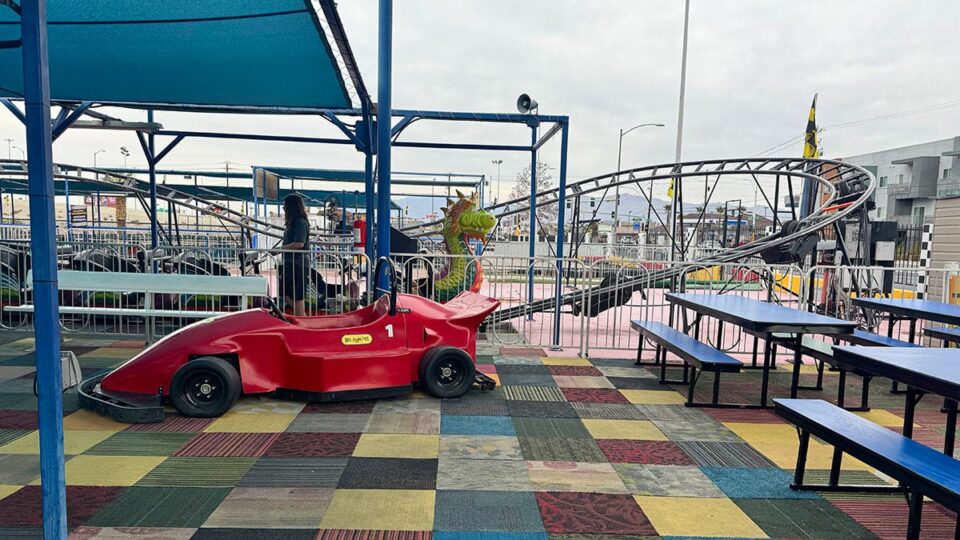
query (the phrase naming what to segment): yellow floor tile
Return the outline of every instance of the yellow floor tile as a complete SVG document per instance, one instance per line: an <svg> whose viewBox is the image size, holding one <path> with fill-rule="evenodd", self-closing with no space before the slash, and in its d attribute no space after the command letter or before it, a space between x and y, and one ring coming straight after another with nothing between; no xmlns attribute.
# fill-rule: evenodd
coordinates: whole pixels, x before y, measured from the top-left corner
<svg viewBox="0 0 960 540"><path fill-rule="evenodd" d="M892 427L901 428L904 424L904 420L903 418L883 409L874 408L869 411L854 412L856 413L853 413L863 418L885 427Z"/></svg>
<svg viewBox="0 0 960 540"><path fill-rule="evenodd" d="M778 466L785 469L795 469L799 442L791 443L751 443L752 447ZM833 451L833 447L823 444L811 439L809 444L806 465L806 470L814 469L827 470L831 468ZM841 470L862 470L871 471L874 470L862 462L848 455L843 455Z"/></svg>
<svg viewBox="0 0 960 540"><path fill-rule="evenodd" d="M271 413L288 414L297 415L305 407L306 403L302 401L294 401L280 400L264 396L247 396L236 402L231 410L237 413L250 414Z"/></svg>
<svg viewBox="0 0 960 540"><path fill-rule="evenodd" d="M382 530L395 530L428 531L433 529L434 517L435 491L429 490L361 490L339 489L335 493L320 523L321 529Z"/></svg>
<svg viewBox="0 0 960 540"><path fill-rule="evenodd" d="M210 424L204 431L209 432L230 432L253 433L274 433L283 432L294 419L297 414L292 414L272 412L247 412L231 410Z"/></svg>
<svg viewBox="0 0 960 540"><path fill-rule="evenodd" d="M593 366L587 359L570 357L545 357L541 358L543 365L568 366Z"/></svg>
<svg viewBox="0 0 960 540"><path fill-rule="evenodd" d="M717 537L760 538L768 537L731 499L722 498L666 497L636 496L637 502L660 536Z"/></svg>
<svg viewBox="0 0 960 540"><path fill-rule="evenodd" d="M8 496L22 488L24 486L14 485L0 485L0 500Z"/></svg>
<svg viewBox="0 0 960 540"><path fill-rule="evenodd" d="M88 486L132 486L167 458L160 456L93 456L81 455L73 458L66 463L65 468L67 485ZM39 478L31 484L37 485L41 483Z"/></svg>
<svg viewBox="0 0 960 540"><path fill-rule="evenodd" d="M798 440L797 432L794 426L786 424L747 423L727 422L724 425L748 443L791 443L796 444Z"/></svg>
<svg viewBox="0 0 960 540"><path fill-rule="evenodd" d="M129 427L129 424L121 423L87 410L79 410L63 418L63 429L66 431L103 431L116 432L121 431Z"/></svg>
<svg viewBox="0 0 960 540"><path fill-rule="evenodd" d="M114 434L112 431L65 431L64 436L64 455L77 455L81 454ZM39 432L35 431L0 447L0 454L39 454Z"/></svg>
<svg viewBox="0 0 960 540"><path fill-rule="evenodd" d="M595 376L558 375L554 375L554 379L558 387L563 388L594 388L611 389L616 388L605 377Z"/></svg>
<svg viewBox="0 0 960 540"><path fill-rule="evenodd" d="M407 434L382 434L364 433L360 438L352 456L362 457L409 458L437 458L439 447L439 435Z"/></svg>
<svg viewBox="0 0 960 540"><path fill-rule="evenodd" d="M601 419L584 419L582 421L591 435L596 439L620 439L664 441L668 439L652 422L643 420L623 420Z"/></svg>
<svg viewBox="0 0 960 540"><path fill-rule="evenodd" d="M685 403L685 399L680 393L670 390L620 390L620 392L630 403L635 404L666 405L674 404L681 405Z"/></svg>

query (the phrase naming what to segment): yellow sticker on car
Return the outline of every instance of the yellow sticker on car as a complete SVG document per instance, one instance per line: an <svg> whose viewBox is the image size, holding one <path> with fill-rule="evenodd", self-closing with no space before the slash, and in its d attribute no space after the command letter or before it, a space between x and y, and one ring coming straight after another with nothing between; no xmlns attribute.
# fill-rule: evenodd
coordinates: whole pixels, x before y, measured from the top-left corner
<svg viewBox="0 0 960 540"><path fill-rule="evenodd" d="M342 336L341 341L343 345L364 345L372 343L373 339L370 334L352 334Z"/></svg>

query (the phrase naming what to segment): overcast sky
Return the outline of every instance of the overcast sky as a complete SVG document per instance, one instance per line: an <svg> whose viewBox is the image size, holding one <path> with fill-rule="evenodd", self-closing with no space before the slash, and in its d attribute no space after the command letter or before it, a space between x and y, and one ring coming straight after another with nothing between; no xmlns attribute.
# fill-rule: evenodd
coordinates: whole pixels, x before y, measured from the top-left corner
<svg viewBox="0 0 960 540"><path fill-rule="evenodd" d="M956 0L809 0L788 2L768 0L692 0L683 159L753 156L803 133L811 97L819 91L819 118L826 157L838 157L960 135L960 3ZM665 122L666 128L644 128L624 138L623 167L672 162L676 133L683 8L682 0L551 1L459 0L453 2L397 0L394 10L394 107L513 113L517 94L528 92L541 103L540 112L571 116L570 177L576 179L615 170L619 129L646 122ZM260 164L362 169L362 156L348 149L323 146L249 142L189 140L172 152L162 166L219 167L227 159L239 167ZM497 174L490 160L503 159L504 195L517 171L529 161L527 155L483 152L398 149L394 154L395 170ZM227 130L321 136L336 132L317 119L158 113L158 118L167 128ZM100 165L123 164L118 148L124 144L134 152L129 163L143 165L133 134L71 130L55 144L55 160L90 165L94 150L107 149L99 158ZM339 9L369 90L376 92L377 1L340 1ZM404 139L524 144L530 133L525 127L420 122L405 131ZM954 104L941 110L830 130L831 126L945 103ZM15 146L24 146L22 128L9 114L0 110L0 139L13 138ZM545 148L541 160L558 165L559 137ZM794 141L776 154L800 155L802 143ZM128 119L141 113L121 112Z"/></svg>

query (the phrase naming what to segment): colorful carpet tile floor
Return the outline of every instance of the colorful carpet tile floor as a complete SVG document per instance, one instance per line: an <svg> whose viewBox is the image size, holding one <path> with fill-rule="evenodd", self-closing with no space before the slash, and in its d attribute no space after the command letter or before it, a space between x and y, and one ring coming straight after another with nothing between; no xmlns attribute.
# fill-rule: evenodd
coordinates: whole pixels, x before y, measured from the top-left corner
<svg viewBox="0 0 960 540"><path fill-rule="evenodd" d="M678 390L659 385L652 372L627 360L548 355L542 350L480 346L480 368L501 382L495 391L442 401L419 394L397 399L322 405L247 396L221 419L188 419L170 413L162 424L125 425L77 408L73 392L64 394L68 523L73 538L414 539L794 538L847 539L905 537L907 505L901 496L798 493L789 489L798 442L794 429L766 410L687 409ZM0 539L40 536L40 499L37 421L32 387L33 341L7 335L0 346ZM137 352L137 343L73 338L63 347L76 352L87 375L117 365ZM902 426L902 397L887 393L884 381L876 381L868 419L897 430ZM915 438L936 448L942 444L945 422L935 399L926 399L916 419ZM923 520L924 538L953 538L956 516L928 501ZM758 394L759 372L725 377L724 398L749 402ZM823 480L830 462L831 448L811 441L808 479ZM885 478L853 459L845 459L842 481L884 484ZM785 396L789 374L784 368L773 373L772 396ZM835 397L837 376L828 372L824 392L804 392L806 397ZM857 380L850 382L848 396L858 396ZM806 383L813 378L810 366L804 366Z"/></svg>

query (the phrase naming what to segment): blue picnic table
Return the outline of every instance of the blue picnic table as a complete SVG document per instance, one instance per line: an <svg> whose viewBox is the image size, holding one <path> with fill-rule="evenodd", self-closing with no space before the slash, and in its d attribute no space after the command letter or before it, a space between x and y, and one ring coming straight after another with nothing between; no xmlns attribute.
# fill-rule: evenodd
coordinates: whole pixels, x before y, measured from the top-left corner
<svg viewBox="0 0 960 540"><path fill-rule="evenodd" d="M960 305L949 304L936 301L921 299L887 298L865 298L853 298L854 305L875 311L888 314L887 336L892 338L894 325L898 321L908 321L908 341L913 344L916 340L917 320L930 321L955 325L960 325ZM897 380L893 382L891 392L899 393Z"/></svg>
<svg viewBox="0 0 960 540"><path fill-rule="evenodd" d="M934 348L892 348L853 346L834 346L834 356L837 361L850 368L860 370L904 384L907 388L905 401L903 435L912 438L913 422L916 407L922 397L928 393L936 394L944 397L947 417L944 450L944 454L953 455L957 416L957 400L960 400L960 372L957 368L960 363L960 349Z"/></svg>
<svg viewBox="0 0 960 540"><path fill-rule="evenodd" d="M804 334L844 335L853 333L856 328L855 323L738 295L724 294L667 293L665 297L669 302L698 313L696 319L691 325L699 336L699 322L703 315L718 319L718 336L722 335L722 323L729 323L740 327L746 332L764 340L760 407L767 407L772 351L776 343L789 343L794 351L794 362L791 383L790 398L796 398L798 389L802 352L801 341Z"/></svg>
<svg viewBox="0 0 960 540"><path fill-rule="evenodd" d="M892 337L894 323L900 320L906 320L910 323L908 341L913 342L916 334L916 324L918 320L930 321L954 325L960 325L960 305L929 300L894 298L864 298L853 298L853 304L860 307L888 314L889 321L888 328L888 337Z"/></svg>

